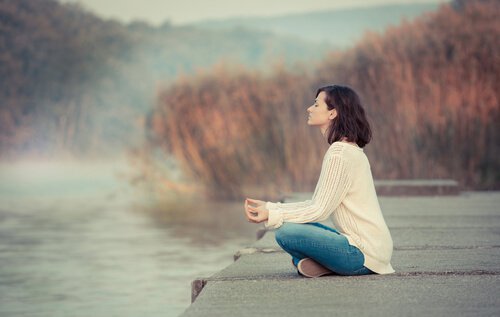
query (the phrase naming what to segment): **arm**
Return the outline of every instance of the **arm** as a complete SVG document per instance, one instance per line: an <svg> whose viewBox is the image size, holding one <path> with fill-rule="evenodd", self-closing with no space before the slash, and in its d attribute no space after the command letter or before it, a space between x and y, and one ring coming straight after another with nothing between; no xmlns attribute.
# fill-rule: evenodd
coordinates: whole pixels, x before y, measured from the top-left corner
<svg viewBox="0 0 500 317"><path fill-rule="evenodd" d="M269 212L268 220L265 224L265 228L279 228L284 222L305 223L321 221L327 219L335 210L340 204L345 197L351 184L350 176L348 172L348 164L340 155L327 153L323 162L321 173L314 193L312 199L301 202L293 203L277 203L267 202L265 205Z"/></svg>

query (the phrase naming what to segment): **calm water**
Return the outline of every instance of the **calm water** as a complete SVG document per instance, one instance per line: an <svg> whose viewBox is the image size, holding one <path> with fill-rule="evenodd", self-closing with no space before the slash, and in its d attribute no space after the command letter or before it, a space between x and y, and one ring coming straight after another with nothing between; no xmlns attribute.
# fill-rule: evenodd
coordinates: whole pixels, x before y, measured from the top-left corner
<svg viewBox="0 0 500 317"><path fill-rule="evenodd" d="M141 206L147 202L137 191L116 178L116 172L123 168L124 162L115 167L106 162L100 162L89 165L47 162L36 164L30 163L0 164L0 316L177 316L188 307L191 295L190 282L197 277L207 277L230 264L234 253L254 240L257 225L245 222L241 203L222 203L203 206L197 211L201 216L186 213L186 217L172 221L160 213L155 214L144 212Z"/></svg>

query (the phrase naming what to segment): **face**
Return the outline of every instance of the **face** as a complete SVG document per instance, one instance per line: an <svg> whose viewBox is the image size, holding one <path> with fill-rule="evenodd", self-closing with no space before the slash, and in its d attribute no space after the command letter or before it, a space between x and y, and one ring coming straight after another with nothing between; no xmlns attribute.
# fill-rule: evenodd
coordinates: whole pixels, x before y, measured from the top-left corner
<svg viewBox="0 0 500 317"><path fill-rule="evenodd" d="M319 126L322 130L326 130L332 120L337 116L337 112L335 109L329 110L325 101L326 93L322 91L320 92L315 100L315 103L308 108L307 111L309 114L307 124L313 126Z"/></svg>

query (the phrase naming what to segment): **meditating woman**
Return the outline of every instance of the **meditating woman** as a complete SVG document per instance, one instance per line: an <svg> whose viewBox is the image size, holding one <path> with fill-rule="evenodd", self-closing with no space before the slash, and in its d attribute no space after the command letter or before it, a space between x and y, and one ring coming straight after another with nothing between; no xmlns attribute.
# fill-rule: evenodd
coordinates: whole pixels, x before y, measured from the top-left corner
<svg viewBox="0 0 500 317"><path fill-rule="evenodd" d="M309 114L308 125L319 127L323 136L330 145L324 156L319 179L311 199L306 201L290 203L276 203L247 198L244 207L248 221L255 223L265 222L265 228L276 229L275 237L278 244L292 256L292 262L297 268L299 274L308 277L317 277L329 274L347 275L388 274L395 272L390 263L393 250L393 242L379 205L369 162L363 148L371 141L371 129L358 96L350 87L335 85L317 89L315 102L306 110ZM334 228L318 223L329 218L333 221Z"/></svg>

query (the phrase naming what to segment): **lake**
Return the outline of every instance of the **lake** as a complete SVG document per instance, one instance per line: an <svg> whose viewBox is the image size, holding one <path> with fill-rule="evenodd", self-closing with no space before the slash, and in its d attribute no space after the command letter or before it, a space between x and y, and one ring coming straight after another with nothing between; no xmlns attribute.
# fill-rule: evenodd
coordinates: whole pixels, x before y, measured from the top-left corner
<svg viewBox="0 0 500 317"><path fill-rule="evenodd" d="M72 162L20 162L0 164L0 316L178 316L189 306L191 297L191 281L198 277L208 277L232 263L234 252L254 242L259 225L247 223L243 211L243 202L223 202L205 203L196 211L181 219L171 220L160 212L150 213L144 207L151 203L146 196L116 176L127 167L126 161Z"/></svg>

